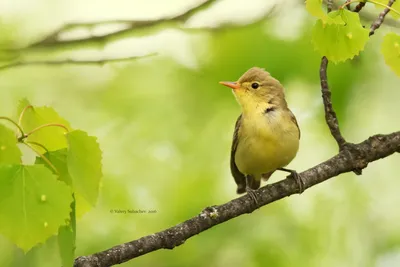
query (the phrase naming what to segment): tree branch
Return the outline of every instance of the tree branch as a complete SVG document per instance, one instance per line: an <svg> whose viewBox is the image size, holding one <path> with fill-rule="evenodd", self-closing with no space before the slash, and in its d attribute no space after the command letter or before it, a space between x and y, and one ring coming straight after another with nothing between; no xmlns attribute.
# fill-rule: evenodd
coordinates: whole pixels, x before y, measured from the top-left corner
<svg viewBox="0 0 400 267"><path fill-rule="evenodd" d="M369 36L372 36L375 32L382 24L384 20L386 15L389 13L390 9L391 8L387 8L392 6L396 0L389 0L389 1L386 8L380 13L378 17L372 24L370 28Z"/></svg>
<svg viewBox="0 0 400 267"><path fill-rule="evenodd" d="M332 135L336 141L339 147L339 150L342 150L347 143L341 134L337 117L332 105L331 94L328 83L327 76L327 72L328 60L325 56L321 58L320 73L320 79L322 96L324 105L325 113L325 119L328 126Z"/></svg>
<svg viewBox="0 0 400 267"><path fill-rule="evenodd" d="M325 113L325 119L328 126L332 135L336 141L339 147L339 151L343 150L344 147L347 143L340 131L339 125L338 121L337 116L333 108L331 97L331 94L328 83L327 74L328 59L324 56L321 60L320 69L320 78L321 90L323 101ZM332 11L333 5L333 0L327 0L327 9L328 13Z"/></svg>
<svg viewBox="0 0 400 267"><path fill-rule="evenodd" d="M366 4L366 2L359 2L355 9L354 8L354 12L360 12L362 9Z"/></svg>
<svg viewBox="0 0 400 267"><path fill-rule="evenodd" d="M188 239L212 227L239 216L247 213L251 213L257 209L270 203L299 192L298 186L295 180L291 178L287 178L284 180L273 184L267 185L255 191L258 203L257 207L249 195L245 195L222 205L207 208L198 215L184 222L160 232L146 236L141 238L109 249L92 255L79 257L75 260L74 267L107 267L125 262L156 250L163 249L172 249L183 244ZM367 167L368 163L387 157L396 152L400 151L400 131L385 135L376 135L369 138L361 143L346 147L335 156L324 162L299 174L303 180L305 189L311 187L340 174Z"/></svg>
<svg viewBox="0 0 400 267"><path fill-rule="evenodd" d="M218 0L205 0L200 4L178 15L154 20L114 20L83 23L73 23L67 24L45 37L41 40L26 47L13 49L0 49L0 53L11 54L12 58L2 59L0 56L0 62L6 62L2 66L0 63L0 71L10 68L31 65L52 65L73 64L77 65L90 64L97 64L101 65L109 62L118 61L127 61L136 59L136 57L121 58L117 59L95 60L91 61L83 60L69 60L71 59L62 60L26 61L17 60L23 53L27 53L38 50L40 52L53 52L62 49L63 53L69 50L79 49L80 47L91 48L102 48L107 44L127 38L143 36L147 36L162 29L175 27L187 31L193 31L216 30L221 29L208 27L200 28L186 28L182 25L195 14L215 3ZM103 25L111 25L114 24L126 24L124 28L110 33L98 36L88 36L83 38L77 39L60 40L59 36L67 31L79 28L90 28ZM260 23L270 16L276 10L274 6L262 16L250 24ZM221 26L224 30L242 27L244 25L239 25L228 23Z"/></svg>
<svg viewBox="0 0 400 267"><path fill-rule="evenodd" d="M332 105L331 94L328 83L327 74L328 59L324 56L321 60L320 69L320 79L322 96L324 105L325 115L325 119L328 126L332 135L336 141L338 145L340 152L348 144L342 135L339 127L339 123L335 112ZM379 16L371 26L369 36L373 35L376 29L378 29L383 22L385 17L391 9L385 8L380 14ZM354 12L359 12L365 4L364 2L360 2L355 8ZM327 0L327 4L328 8L328 14L332 9L332 1ZM396 0L389 0L388 6L391 7ZM357 174L360 174L359 171L355 170Z"/></svg>
<svg viewBox="0 0 400 267"><path fill-rule="evenodd" d="M151 53L153 54L149 54L141 56L136 56L120 58L112 58L96 60L77 60L67 59L63 60L33 61L19 61L4 65L0 66L0 71L1 71L12 68L33 65L69 65L67 64L74 65L97 65L102 66L108 63L117 62L121 62L132 61L152 56L156 55L156 53Z"/></svg>
<svg viewBox="0 0 400 267"><path fill-rule="evenodd" d="M183 23L200 11L208 7L218 0L205 0L196 6L187 10L180 14L173 16L152 20L115 20L86 23L70 23L63 26L41 40L28 46L27 48L36 48L52 46L60 44L70 45L88 42L98 42L103 43L121 36L125 36L133 31L137 31L143 29L161 25L165 23ZM98 36L91 36L79 39L62 41L58 40L59 36L63 33L78 28L90 28L103 25L111 25L114 24L126 24L126 28L111 33Z"/></svg>

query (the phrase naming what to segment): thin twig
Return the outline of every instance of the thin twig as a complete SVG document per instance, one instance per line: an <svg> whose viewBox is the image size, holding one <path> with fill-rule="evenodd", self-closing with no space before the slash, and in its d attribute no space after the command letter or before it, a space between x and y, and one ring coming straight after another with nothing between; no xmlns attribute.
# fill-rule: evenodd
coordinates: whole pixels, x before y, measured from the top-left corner
<svg viewBox="0 0 400 267"><path fill-rule="evenodd" d="M347 143L340 131L339 124L337 117L332 105L331 94L328 83L327 74L328 59L324 56L321 60L320 71L320 75L321 89L324 106L325 112L325 116L326 122L329 128L332 135L336 141L339 147L339 150L342 150ZM370 36L373 35L375 30L380 27L383 22L385 17L390 10L395 0L390 0L387 7L381 13L378 18L371 26ZM356 1L347 1L340 8L344 8L344 5L349 5L350 3ZM328 12L330 12L330 7L328 4ZM357 170L356 173L360 173Z"/></svg>
<svg viewBox="0 0 400 267"><path fill-rule="evenodd" d="M334 3L333 4L333 0L327 0L327 11L328 13L332 11Z"/></svg>
<svg viewBox="0 0 400 267"><path fill-rule="evenodd" d="M400 15L400 12L397 10L388 5L384 4L383 3L372 0L368 0L368 2L373 3L380 6L387 8L391 11L397 14L398 15Z"/></svg>
<svg viewBox="0 0 400 267"><path fill-rule="evenodd" d="M326 122L329 128L332 135L336 141L339 147L339 151L343 149L347 142L346 141L341 134L337 117L332 105L331 94L328 83L327 74L328 59L324 56L321 60L320 71L320 79L322 96L324 105Z"/></svg>
<svg viewBox="0 0 400 267"><path fill-rule="evenodd" d="M15 62L1 66L0 67L0 71L12 68L25 66L38 65L50 65L48 66L57 65L97 65L102 66L108 63L132 61L152 56L156 55L156 53L152 53L146 55L121 58L113 58L97 60L73 60L71 59L47 61L37 61Z"/></svg>
<svg viewBox="0 0 400 267"><path fill-rule="evenodd" d="M359 4L355 7L354 12L358 12L357 13L361 11L362 9L366 4L366 2L359 2Z"/></svg>
<svg viewBox="0 0 400 267"><path fill-rule="evenodd" d="M172 249L183 244L188 239L212 227L244 214L250 213L263 206L283 198L299 192L298 184L293 178L288 178L284 180L273 184L267 185L255 191L255 195L258 204L255 205L254 200L248 195L246 195L219 206L215 206L204 209L200 214L184 222L160 232L155 233L127 243L119 245L101 252L92 255L79 257L75 259L74 267L107 267L125 262L132 259L160 249ZM375 161L388 156L400 149L400 131L386 135L376 135L369 138L363 142L347 148L328 160L318 165L299 174L304 182L304 188L309 188L331 178L358 168L365 168L368 163Z"/></svg>
<svg viewBox="0 0 400 267"><path fill-rule="evenodd" d="M345 1L345 3L343 5L339 6L339 9L343 9L343 8L348 6L353 3L358 2L360 2L360 0L351 0L349 1Z"/></svg>
<svg viewBox="0 0 400 267"><path fill-rule="evenodd" d="M195 7L179 15L152 20L137 21L119 20L101 21L89 23L83 22L71 23L64 26L35 43L29 45L25 47L10 50L10 52L20 52L29 53L31 50L40 52L45 51L57 51L61 49L65 52L72 50L79 49L83 47L97 49L101 49L106 45L129 38L148 36L159 32L168 28L180 29L187 32L210 31L214 31L239 28L244 25L230 22L222 23L218 27L206 26L196 28L188 27L184 24L196 14L210 6L219 0L203 0L203 2ZM114 25L117 23L124 27L109 33L98 35L93 35L89 34L81 38L71 39L59 39L59 35L76 28L91 28L100 25ZM254 21L245 25L260 23L273 14L277 5L275 5ZM7 52L7 50L2 51Z"/></svg>
<svg viewBox="0 0 400 267"><path fill-rule="evenodd" d="M384 20L386 15L388 14L391 9L390 8L395 2L397 0L389 0L387 7L380 13L378 17L372 24L370 28L369 36L372 36L375 32L382 24Z"/></svg>
<svg viewBox="0 0 400 267"><path fill-rule="evenodd" d="M176 15L153 20L117 20L103 21L88 23L70 23L63 26L41 40L29 46L29 48L39 47L44 46L50 46L62 42L66 43L70 41L60 41L59 42L58 38L60 34L75 28L84 27L92 27L110 24L122 23L127 25L128 27L111 33L99 36L94 36L86 37L81 39L73 40L70 42L84 42L89 40L89 39L101 41L124 34L133 30L152 27L156 25L160 25L167 22L185 22L195 14L204 9L208 7L212 4L218 0L205 0L199 4L187 10L180 14Z"/></svg>
<svg viewBox="0 0 400 267"><path fill-rule="evenodd" d="M348 10L351 10L351 6L350 3L351 5L350 0L347 0L345 1L346 7Z"/></svg>

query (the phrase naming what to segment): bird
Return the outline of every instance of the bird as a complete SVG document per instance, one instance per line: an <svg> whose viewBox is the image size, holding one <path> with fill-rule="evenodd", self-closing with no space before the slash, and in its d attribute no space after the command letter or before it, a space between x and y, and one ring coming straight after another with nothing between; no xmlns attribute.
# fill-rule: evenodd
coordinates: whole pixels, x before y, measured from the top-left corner
<svg viewBox="0 0 400 267"><path fill-rule="evenodd" d="M230 157L230 165L231 173L237 185L237 194L247 193L257 202L254 191L259 188L262 180L267 181L276 170L289 172L291 177L295 179L299 187L299 193L303 193L303 182L297 172L293 170L285 168L295 157L298 151L301 133L296 118L289 108L285 99L284 86L268 72L261 68L257 67L252 67L247 71L235 82L228 82L224 81L219 83L232 89L234 95L241 108L242 111L236 121L234 131Z"/></svg>

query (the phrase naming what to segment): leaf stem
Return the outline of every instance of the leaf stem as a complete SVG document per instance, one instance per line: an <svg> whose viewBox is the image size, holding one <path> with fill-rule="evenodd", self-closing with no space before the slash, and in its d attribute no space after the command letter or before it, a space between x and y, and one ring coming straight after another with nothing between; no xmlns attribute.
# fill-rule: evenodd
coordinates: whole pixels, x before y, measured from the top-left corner
<svg viewBox="0 0 400 267"><path fill-rule="evenodd" d="M341 9L342 9L347 6L351 4L351 3L360 2L369 2L387 8L391 11L399 15L400 15L400 12L393 8L385 4L372 0L362 1L364 0L352 0L350 1L346 1L343 5L338 8Z"/></svg>
<svg viewBox="0 0 400 267"><path fill-rule="evenodd" d="M31 141L26 141L26 143L35 145L42 148L43 149L47 152L49 152L49 150L43 145L37 142Z"/></svg>
<svg viewBox="0 0 400 267"><path fill-rule="evenodd" d="M379 5L386 8L395 13L399 15L400 15L400 12L393 8L385 4L378 2L377 2L373 0L368 0L368 2L375 3L373 4Z"/></svg>
<svg viewBox="0 0 400 267"><path fill-rule="evenodd" d="M62 124L54 123L47 123L49 124L44 124L40 126L39 126L36 128L25 134L24 137L25 138L29 136L35 132L41 129L48 127L59 127L63 128L66 132L69 132L68 128Z"/></svg>
<svg viewBox="0 0 400 267"><path fill-rule="evenodd" d="M4 116L0 116L0 120L6 120L10 122L16 126L19 130L22 136L24 136L25 135L23 130L20 125L13 120L9 118Z"/></svg>
<svg viewBox="0 0 400 267"><path fill-rule="evenodd" d="M359 0L353 0L349 1L346 1L343 5L339 6L339 9L342 9L347 6L353 3L360 2L365 2L367 1Z"/></svg>
<svg viewBox="0 0 400 267"><path fill-rule="evenodd" d="M53 169L55 173L59 176L60 174L54 165L52 164L48 158L41 153L35 149L30 145L28 143L22 142L24 144L28 147L33 151L41 158Z"/></svg>
<svg viewBox="0 0 400 267"><path fill-rule="evenodd" d="M18 124L19 125L21 126L21 124L23 117L25 113L28 108L33 108L33 106L31 105L29 105L25 107L22 111L19 117Z"/></svg>

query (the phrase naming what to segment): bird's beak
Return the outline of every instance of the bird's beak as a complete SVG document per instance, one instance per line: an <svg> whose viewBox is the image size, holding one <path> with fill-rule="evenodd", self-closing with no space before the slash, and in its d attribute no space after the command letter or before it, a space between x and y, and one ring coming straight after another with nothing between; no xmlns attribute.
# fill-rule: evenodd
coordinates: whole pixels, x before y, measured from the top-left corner
<svg viewBox="0 0 400 267"><path fill-rule="evenodd" d="M241 87L240 86L237 82L227 82L221 81L223 82L218 82L221 84L225 86L229 87L233 89L237 89Z"/></svg>

